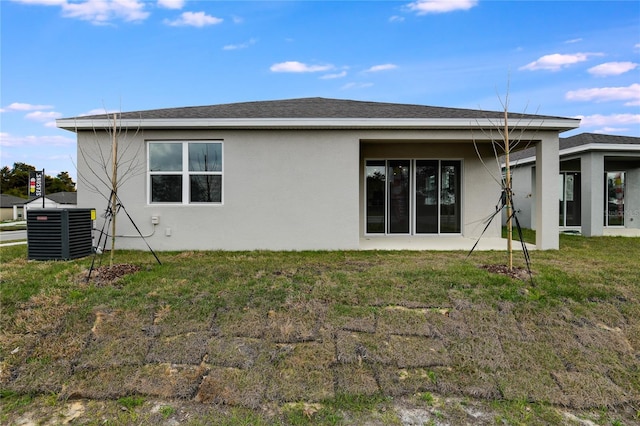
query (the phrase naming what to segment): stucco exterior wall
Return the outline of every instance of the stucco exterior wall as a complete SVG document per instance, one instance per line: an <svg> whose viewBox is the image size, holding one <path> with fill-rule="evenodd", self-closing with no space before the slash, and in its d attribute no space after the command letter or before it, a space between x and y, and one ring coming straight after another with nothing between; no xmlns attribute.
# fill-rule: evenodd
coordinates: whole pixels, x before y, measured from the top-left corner
<svg viewBox="0 0 640 426"><path fill-rule="evenodd" d="M534 189L533 184L535 180L534 169L531 164L517 165L511 168L512 178L512 184L513 202L521 228L535 229L534 221L532 221L532 208L535 208L533 202L533 195ZM506 223L506 212L503 212L503 223Z"/></svg>
<svg viewBox="0 0 640 426"><path fill-rule="evenodd" d="M146 130L122 143L121 153L128 142L133 144L128 153L137 157L142 168L135 176L130 176L119 192L123 204L154 250L248 250L357 249L359 244L358 227L358 180L359 140L348 132L288 131L160 131ZM193 140L223 140L223 203L219 205L165 205L147 203L146 149L135 150L150 140L182 141ZM83 161L79 160L78 207L95 207L100 215L106 208L109 189L104 187L102 195L91 192L90 187L97 182ZM79 150L95 154L98 143L107 154L111 143L107 134L97 136L91 132L80 132L79 137ZM117 247L143 249L147 248L139 237L122 237L117 240ZM126 215L118 214L118 235L137 235ZM157 226L150 223L154 216L160 218Z"/></svg>
<svg viewBox="0 0 640 426"><path fill-rule="evenodd" d="M120 138L119 152L125 154L121 170L130 169L119 192L122 204L154 250L309 250L358 249L364 233L364 164L366 159L448 159L461 161L461 235L468 238L479 238L489 216L494 213L500 196L500 171L491 146L486 140L473 144L473 134L467 130L322 130L318 129L262 130L146 130L137 132L130 130ZM223 141L223 200L222 204L192 205L149 204L148 200L147 145L149 141L200 141L205 140ZM104 220L100 216L107 210L110 188L100 182L94 171L103 180L108 181L98 162L90 166L91 159L99 158L99 147L108 162L111 146L111 138L106 132L78 131L78 207L97 209L99 218L95 227L102 229ZM126 215L122 211L118 216L117 247L146 250L146 245ZM485 237L500 237L502 223L498 215L485 233ZM100 188L100 193L93 191L94 186ZM479 152L485 164L477 157Z"/></svg>
<svg viewBox="0 0 640 426"><path fill-rule="evenodd" d="M9 207L7 208L0 208L0 221L16 220L17 218L16 209L13 207ZM19 209L22 210L22 208Z"/></svg>
<svg viewBox="0 0 640 426"><path fill-rule="evenodd" d="M640 228L640 168L634 168L627 171L626 179L627 183L625 198L625 226L628 228L633 228L637 229Z"/></svg>

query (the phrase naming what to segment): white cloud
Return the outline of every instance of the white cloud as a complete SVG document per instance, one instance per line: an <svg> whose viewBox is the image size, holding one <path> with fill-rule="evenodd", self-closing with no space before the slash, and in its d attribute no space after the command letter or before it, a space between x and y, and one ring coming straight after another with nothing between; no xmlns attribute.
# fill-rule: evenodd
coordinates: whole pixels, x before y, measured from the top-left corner
<svg viewBox="0 0 640 426"><path fill-rule="evenodd" d="M45 127L56 128L55 119L62 117L61 113L53 111L46 111L48 112L40 111L33 111L26 114L25 118L29 120L38 122L43 123Z"/></svg>
<svg viewBox="0 0 640 426"><path fill-rule="evenodd" d="M108 110L104 108L97 108L87 111L88 112L78 114L79 117L98 115L112 114L121 112L120 110L112 109Z"/></svg>
<svg viewBox="0 0 640 426"><path fill-rule="evenodd" d="M382 65L377 65L373 66L366 70L364 71L367 72L377 72L395 69L397 68L397 65L393 64L380 64Z"/></svg>
<svg viewBox="0 0 640 426"><path fill-rule="evenodd" d="M204 12L185 12L177 19L172 21L170 20L165 20L165 24L172 26L187 26L202 27L212 25L216 25L222 23L223 19L215 17L208 15Z"/></svg>
<svg viewBox="0 0 640 426"><path fill-rule="evenodd" d="M389 17L389 22L403 22L405 19L406 18L396 15Z"/></svg>
<svg viewBox="0 0 640 426"><path fill-rule="evenodd" d="M128 22L144 20L151 14L145 10L145 2L138 0L88 0L80 3L72 2L66 2L62 4L63 17L76 18L92 22L97 25L103 25L115 19L121 19Z"/></svg>
<svg viewBox="0 0 640 426"><path fill-rule="evenodd" d="M415 12L419 15L443 13L451 12L459 10L468 10L474 7L478 4L478 0L418 0L407 5L406 8L410 11Z"/></svg>
<svg viewBox="0 0 640 426"><path fill-rule="evenodd" d="M373 86L373 83L357 83L351 82L353 83L348 83L342 86L341 89L344 90L361 89L371 87Z"/></svg>
<svg viewBox="0 0 640 426"><path fill-rule="evenodd" d="M146 4L146 0L36 0L13 0L13 1L29 5L50 6L56 6L60 7L64 17L71 18L75 18L91 22L95 25L107 25L111 20L121 19L127 22L141 21L146 19L151 14L145 10ZM159 2L177 3L175 0L159 0Z"/></svg>
<svg viewBox="0 0 640 426"><path fill-rule="evenodd" d="M638 63L628 62L608 62L593 67L587 70L588 72L594 75L599 76L604 76L619 75L625 73L634 69L638 67Z"/></svg>
<svg viewBox="0 0 640 426"><path fill-rule="evenodd" d="M581 38L574 38L576 39L572 39L565 41L565 44L572 44L582 42L583 39Z"/></svg>
<svg viewBox="0 0 640 426"><path fill-rule="evenodd" d="M342 72L331 74L326 74L319 78L323 79L334 79L343 78L347 76L347 71L342 71Z"/></svg>
<svg viewBox="0 0 640 426"><path fill-rule="evenodd" d="M185 4L185 0L157 0L158 6L168 9L181 9L183 8Z"/></svg>
<svg viewBox="0 0 640 426"><path fill-rule="evenodd" d="M598 53L586 53L564 54L556 54L541 56L539 59L519 68L521 70L543 70L558 71L563 68L585 61L592 56L602 56Z"/></svg>
<svg viewBox="0 0 640 426"><path fill-rule="evenodd" d="M60 113L51 111L49 112L37 111L26 114L25 118L35 121L42 122L46 122L52 120L56 120L54 119L59 118L63 115Z"/></svg>
<svg viewBox="0 0 640 426"><path fill-rule="evenodd" d="M334 68L332 65L309 65L296 61L285 61L287 62L277 63L271 66L270 69L273 72L303 73L328 71Z"/></svg>
<svg viewBox="0 0 640 426"><path fill-rule="evenodd" d="M247 48L256 43L257 43L257 39L251 39L247 42L238 44L225 45L222 50L234 50L243 49Z"/></svg>
<svg viewBox="0 0 640 426"><path fill-rule="evenodd" d="M600 129L593 130L593 133L608 134L623 133L629 131L629 128L612 127L608 127L606 126Z"/></svg>
<svg viewBox="0 0 640 426"><path fill-rule="evenodd" d="M42 110L51 109L54 107L50 105L37 105L25 103L13 103L8 106L4 108L0 109L0 112L24 111L29 111Z"/></svg>
<svg viewBox="0 0 640 426"><path fill-rule="evenodd" d="M0 146L5 147L22 147L27 146L38 147L36 146L46 147L51 146L66 147L74 145L76 142L74 138L59 136L15 136L8 133L0 133Z"/></svg>
<svg viewBox="0 0 640 426"><path fill-rule="evenodd" d="M600 132L604 132L608 129L616 129L616 131L624 131L628 129L628 127L621 128L621 126L637 125L640 124L640 114L614 114L608 115L594 114L596 115L584 116L580 116L574 117L581 119L581 127L601 127Z"/></svg>
<svg viewBox="0 0 640 426"><path fill-rule="evenodd" d="M574 91L570 91L565 94L565 99L572 101L591 101L595 102L618 101L625 101L624 106L640 106L640 84L636 83L626 87L615 87L593 88L579 89Z"/></svg>

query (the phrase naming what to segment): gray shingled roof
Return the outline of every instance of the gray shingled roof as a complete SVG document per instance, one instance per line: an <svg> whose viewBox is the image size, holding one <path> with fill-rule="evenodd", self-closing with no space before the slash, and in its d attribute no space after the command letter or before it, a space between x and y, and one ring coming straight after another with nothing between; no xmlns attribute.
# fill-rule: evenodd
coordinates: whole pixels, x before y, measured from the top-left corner
<svg viewBox="0 0 640 426"><path fill-rule="evenodd" d="M128 112L122 112L121 119L233 119L237 118L250 119L286 118L295 119L326 118L351 118L360 119L375 118L398 119L415 118L448 119L452 118L489 119L503 119L503 112L404 104L332 99L318 97L310 98L235 103L204 106L200 106L160 109ZM520 118L555 119L563 117L556 117L524 114L510 113L508 117L516 119ZM105 119L106 115L76 117L78 119Z"/></svg>
<svg viewBox="0 0 640 426"><path fill-rule="evenodd" d="M46 194L46 197L59 204L68 204L72 205L77 204L77 192L67 192L63 191L63 192L52 193L50 194Z"/></svg>
<svg viewBox="0 0 640 426"><path fill-rule="evenodd" d="M50 200L60 205L77 205L77 192L69 192L61 191L63 192L49 193L45 194L45 198ZM34 198L28 200L24 200L29 204L38 203L42 203L42 197Z"/></svg>
<svg viewBox="0 0 640 426"><path fill-rule="evenodd" d="M19 197L8 194L0 194L0 208L11 208L15 205L23 205L27 200Z"/></svg>
<svg viewBox="0 0 640 426"><path fill-rule="evenodd" d="M640 145L640 137L610 135L591 133L582 133L580 134L565 138L560 138L560 142L559 146L561 150L581 145L598 143L599 144L631 144Z"/></svg>
<svg viewBox="0 0 640 426"><path fill-rule="evenodd" d="M589 133L582 133L568 137L559 139L559 149L560 151L578 146L592 144L621 144L640 145L640 137L624 136ZM510 156L510 162L517 161L526 158L535 157L535 148L529 148L524 150L512 153Z"/></svg>

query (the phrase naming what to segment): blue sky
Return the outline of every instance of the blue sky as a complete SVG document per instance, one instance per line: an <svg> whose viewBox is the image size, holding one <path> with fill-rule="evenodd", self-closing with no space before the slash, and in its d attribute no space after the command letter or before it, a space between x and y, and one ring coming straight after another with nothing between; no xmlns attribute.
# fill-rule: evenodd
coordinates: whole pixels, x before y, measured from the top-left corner
<svg viewBox="0 0 640 426"><path fill-rule="evenodd" d="M581 129L563 135L587 132L640 136L640 1L511 1L459 0L427 1L280 1L96 0L1 0L0 166L12 166L14 162L25 162L54 175L67 170L75 180L75 134L55 128L55 119L108 111L124 111L304 97L320 97L402 103L502 111L501 101L509 93L509 111L583 118Z"/></svg>

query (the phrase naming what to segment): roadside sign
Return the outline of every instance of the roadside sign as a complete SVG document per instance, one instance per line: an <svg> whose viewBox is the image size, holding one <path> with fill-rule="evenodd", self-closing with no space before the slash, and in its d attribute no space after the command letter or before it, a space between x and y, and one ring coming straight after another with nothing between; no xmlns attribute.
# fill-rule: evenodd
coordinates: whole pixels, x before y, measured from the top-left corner
<svg viewBox="0 0 640 426"><path fill-rule="evenodd" d="M29 174L29 179L28 196L30 199L42 197L44 196L45 188L44 171L31 171Z"/></svg>

